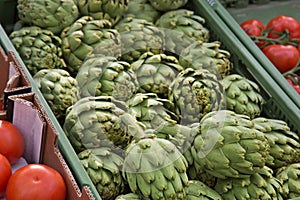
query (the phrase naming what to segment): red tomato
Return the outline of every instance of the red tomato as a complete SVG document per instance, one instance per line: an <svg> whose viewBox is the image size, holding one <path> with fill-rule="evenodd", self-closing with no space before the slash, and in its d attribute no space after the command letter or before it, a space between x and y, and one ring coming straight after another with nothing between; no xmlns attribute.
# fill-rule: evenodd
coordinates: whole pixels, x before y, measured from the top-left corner
<svg viewBox="0 0 300 200"><path fill-rule="evenodd" d="M12 169L10 164L7 158L1 154L0 155L0 198L4 196L7 184L12 173Z"/></svg>
<svg viewBox="0 0 300 200"><path fill-rule="evenodd" d="M18 129L11 123L5 120L0 120L0 153L7 157L11 164L13 164L17 162L17 161L22 155L24 151L24 141L22 136Z"/></svg>
<svg viewBox="0 0 300 200"><path fill-rule="evenodd" d="M247 20L240 24L241 28L246 31L246 33L250 36L261 36L261 32L265 29L264 25L260 20L256 19L250 19L248 20Z"/></svg>
<svg viewBox="0 0 300 200"><path fill-rule="evenodd" d="M295 89L298 94L300 94L300 85L299 85L295 83L294 83L292 79L293 79L297 82L299 82L298 77L294 76L296 77L286 77L286 79L291 86Z"/></svg>
<svg viewBox="0 0 300 200"><path fill-rule="evenodd" d="M6 192L6 200L31 200L34 196L34 199L49 200L66 200L66 185L63 178L58 171L46 165L42 164L30 164L16 170L10 178L7 185Z"/></svg>
<svg viewBox="0 0 300 200"><path fill-rule="evenodd" d="M266 29L271 29L271 30L268 35L268 37L273 38L277 38L279 37L278 33L282 33L284 30L288 30L290 34L290 38L300 39L300 24L298 20L294 18L289 16L280 15L271 19L268 23L266 27Z"/></svg>
<svg viewBox="0 0 300 200"><path fill-rule="evenodd" d="M249 19L240 24L241 28L245 31L248 36L260 37L262 34L262 32L265 28L264 24L259 20L257 19ZM258 46L261 47L265 44L265 42L261 40L262 41L255 41Z"/></svg>
<svg viewBox="0 0 300 200"><path fill-rule="evenodd" d="M269 59L280 72L283 73L288 71L295 67L297 65L299 57L299 53L296 47L291 45L283 45L277 44L273 44L267 46L262 49L263 52Z"/></svg>

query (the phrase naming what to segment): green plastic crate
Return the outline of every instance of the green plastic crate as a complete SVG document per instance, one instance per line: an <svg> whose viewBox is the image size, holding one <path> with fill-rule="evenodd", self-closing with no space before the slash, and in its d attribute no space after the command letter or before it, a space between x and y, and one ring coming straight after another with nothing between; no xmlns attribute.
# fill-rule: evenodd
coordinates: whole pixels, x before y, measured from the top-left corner
<svg viewBox="0 0 300 200"><path fill-rule="evenodd" d="M211 37L211 41L217 40L222 42L222 48L231 52L232 56L232 60L238 73L256 82L261 88L262 95L265 101L264 111L264 115L271 118L281 119L287 122L293 131L300 135L300 126L299 122L300 116L300 110L286 93L279 87L275 81L243 43L239 39L221 16L216 12L214 7L219 5L215 1L211 0L206 1L202 0L190 0L186 8L193 9L195 13L205 18L206 22L205 26L210 30ZM23 63L21 62L24 68L32 83L32 90L37 93L37 94L49 115L53 121L53 123L59 134L59 147L76 178L80 186L89 185L96 198L94 199L101 199L87 174L81 165L68 139L63 132L62 128L58 123L42 95L35 85L33 79ZM0 40L5 49L16 51L3 29L0 29ZM21 61L21 59L18 55L17 58Z"/></svg>
<svg viewBox="0 0 300 200"><path fill-rule="evenodd" d="M238 11L234 9L230 10L230 11L223 7L218 0L213 0L211 4L211 10L223 20L224 22L232 31L240 41L248 50L255 58L269 75L274 79L278 86L280 86L284 92L294 103L300 109L300 97L298 93L293 89L282 75L270 61L255 44L247 34L240 28L239 24L246 19L255 18L262 20L266 24L268 20L280 14L285 15L292 16L300 20L300 1L296 0L282 1L277 2L272 5L271 4L258 7L254 6L247 8L242 11ZM299 118L296 119L299 121Z"/></svg>

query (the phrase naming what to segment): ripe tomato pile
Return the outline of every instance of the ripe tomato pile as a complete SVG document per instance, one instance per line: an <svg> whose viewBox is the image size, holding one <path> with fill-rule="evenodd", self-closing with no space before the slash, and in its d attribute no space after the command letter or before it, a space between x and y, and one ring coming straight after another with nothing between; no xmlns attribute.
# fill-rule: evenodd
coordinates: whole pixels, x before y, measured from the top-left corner
<svg viewBox="0 0 300 200"><path fill-rule="evenodd" d="M290 16L280 15L271 19L266 25L262 23L259 19L250 19L245 21L240 24L241 28L246 32L262 51L265 55L273 64L283 75L291 86L300 94L300 68L299 64L300 52L300 22L296 19Z"/></svg>
<svg viewBox="0 0 300 200"><path fill-rule="evenodd" d="M0 199L4 197L8 200L28 200L33 198L47 200L62 200L66 199L66 185L62 176L55 169L43 164L29 164L19 168L13 173L13 167L22 156L24 149L24 141L22 135L16 127L11 123L4 120L0 120Z"/></svg>

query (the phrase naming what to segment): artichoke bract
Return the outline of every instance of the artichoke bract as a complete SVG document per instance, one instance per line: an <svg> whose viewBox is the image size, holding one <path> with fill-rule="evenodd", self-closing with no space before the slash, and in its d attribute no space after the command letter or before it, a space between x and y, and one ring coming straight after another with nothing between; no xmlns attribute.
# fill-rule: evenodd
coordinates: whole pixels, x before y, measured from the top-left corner
<svg viewBox="0 0 300 200"><path fill-rule="evenodd" d="M63 121L65 117L66 110L75 103L78 99L80 94L77 81L65 70L61 69L42 69L33 76L33 80L35 81L36 85L40 90L56 118L57 118L59 122Z"/></svg>
<svg viewBox="0 0 300 200"><path fill-rule="evenodd" d="M154 8L160 11L166 11L175 10L180 8L184 6L189 1L187 0L149 0L149 1Z"/></svg>
<svg viewBox="0 0 300 200"><path fill-rule="evenodd" d="M185 199L185 192L184 188L188 185L188 177L186 173L187 166L187 162L183 156L173 143L165 139L153 137L145 137L132 143L127 147L123 168L123 176L127 182L132 192L138 194L143 198L140 199L151 199L155 200L162 199Z"/></svg>
<svg viewBox="0 0 300 200"><path fill-rule="evenodd" d="M199 130L200 134L196 135L191 148L192 155L194 159L194 168L201 173L204 171L209 174L218 178L224 179L229 178L246 178L255 173L265 166L266 160L269 154L270 148L268 141L264 133L256 129L254 124L248 116L234 113L233 111L225 110L218 111L213 111L205 115L201 120L199 124Z"/></svg>
<svg viewBox="0 0 300 200"><path fill-rule="evenodd" d="M78 73L77 74L76 79L78 83L79 88L81 92L81 97L96 96L112 96L116 99L121 101L125 101L129 99L132 95L136 93L138 89L138 84L137 80L136 75L130 68L130 64L125 61L121 61L114 57L108 56L104 56L96 54L91 54L84 60Z"/></svg>
<svg viewBox="0 0 300 200"><path fill-rule="evenodd" d="M198 199L205 200L223 200L223 199L220 194L213 189L208 186L202 182L198 180L189 180L188 185L185 189L186 195L186 200L194 200Z"/></svg>
<svg viewBox="0 0 300 200"><path fill-rule="evenodd" d="M264 103L264 99L261 95L259 86L254 82L247 78L238 74L231 74L224 77L221 82L225 90L226 98L226 103L227 109L234 111L239 114L243 114L247 115L252 119L259 116L262 111Z"/></svg>
<svg viewBox="0 0 300 200"><path fill-rule="evenodd" d="M196 70L191 68L187 68L180 72L174 80L173 80L169 90L169 97L170 101L174 102L176 109L176 113L181 117L180 124L187 125L200 122L198 121L209 112L223 109L225 105L224 92L223 86L221 85L220 81L216 75L204 69L200 69Z"/></svg>
<svg viewBox="0 0 300 200"><path fill-rule="evenodd" d="M174 107L173 103L171 102L167 99L160 98L154 93L136 93L138 94L134 94L131 98L126 101L126 103L128 107L128 113L135 117L138 121L145 125L146 128L159 129L160 129L160 127L166 123L169 123L175 125L177 122L177 116L172 111L173 106Z"/></svg>
<svg viewBox="0 0 300 200"><path fill-rule="evenodd" d="M281 120L265 118L263 117L257 117L252 120L255 124L256 128L261 131L264 132L269 142L270 148L269 159L267 159L266 165L270 167L275 170L279 168L299 161L300 151L300 144L299 137L296 133L291 131L290 128L286 122Z"/></svg>
<svg viewBox="0 0 300 200"><path fill-rule="evenodd" d="M84 150L78 153L78 158L88 174L100 195L102 199L113 199L124 191L125 186L125 182L122 176L121 170L124 160L122 153L117 149L109 147L99 147L94 149Z"/></svg>
<svg viewBox="0 0 300 200"><path fill-rule="evenodd" d="M169 11L161 15L159 19L154 24L163 30L165 37L164 50L169 52L173 54L180 55L182 50L186 48L194 42L199 41L204 42L208 42L209 38L209 30L205 26L205 19L198 15L194 14L194 11L186 9L179 9L175 10Z"/></svg>
<svg viewBox="0 0 300 200"><path fill-rule="evenodd" d="M63 56L67 64L67 68L74 77L76 76L81 65L88 55L92 53L97 54L99 49L99 54L105 55L106 52L111 54L105 56L116 56L114 55L110 55L115 53L116 55L120 54L117 47L120 45L120 35L118 31L112 28L112 24L107 20L96 20L90 16L83 16L75 21L73 24L67 27L63 30L61 34L62 44L62 50ZM113 49L108 49L105 53L102 46L106 44L107 40Z"/></svg>
<svg viewBox="0 0 300 200"><path fill-rule="evenodd" d="M64 67L64 63L62 59L61 39L52 32L48 30L42 29L36 26L28 26L12 32L9 36L10 40L16 49L32 76L40 70L45 69L62 68Z"/></svg>
<svg viewBox="0 0 300 200"><path fill-rule="evenodd" d="M79 100L67 110L67 114L65 121L63 125L63 129L74 149L78 152L86 149L95 148L101 146L115 146L123 149L131 142L132 136L128 129L127 125L121 121L120 117L126 114L127 108L123 101L119 101L115 100L112 96L98 96L96 97L84 97Z"/></svg>
<svg viewBox="0 0 300 200"><path fill-rule="evenodd" d="M183 69L183 68L179 63L176 57L167 55L162 53L156 54L150 52L146 52L137 60L131 64L132 70L136 73L139 86L139 92L146 93L150 92L151 93L156 93L160 97L167 97L170 87L172 82Z"/></svg>
<svg viewBox="0 0 300 200"><path fill-rule="evenodd" d="M285 196L285 199L291 199L295 198L300 197L300 164L298 161L297 163L293 163L289 165L279 168L276 172L275 177L281 181L282 181L283 187L283 192Z"/></svg>
<svg viewBox="0 0 300 200"><path fill-rule="evenodd" d="M114 28L119 31L121 39L121 44L122 52L121 59L130 63L134 62L136 60L144 53L150 51L154 53L157 53L162 51L164 43L164 39L163 32L157 27L152 23L146 20L132 17L125 17L116 24Z"/></svg>
<svg viewBox="0 0 300 200"><path fill-rule="evenodd" d="M138 194L132 193L126 193L128 194L123 194L119 195L114 199L116 200L142 200Z"/></svg>
<svg viewBox="0 0 300 200"><path fill-rule="evenodd" d="M94 1L96 0L73 0L76 1L81 15L84 16L91 16L95 19L99 20L100 19L104 19L109 20L112 24L113 25L115 24L121 19L128 8L128 4L131 0L113 0L115 1L107 0L100 0Z"/></svg>
<svg viewBox="0 0 300 200"><path fill-rule="evenodd" d="M194 41L191 45L184 49L181 53L179 59L180 64L186 68L201 69L206 69L213 73L222 78L230 74L230 73L233 68L233 64L230 60L231 54L226 50L221 49L221 42L217 41L211 42L200 42Z"/></svg>
<svg viewBox="0 0 300 200"><path fill-rule="evenodd" d="M59 35L64 28L72 24L79 16L79 11L77 6L74 0L18 0L17 11L18 9L18 15L19 19L27 24L32 25L38 26L44 29L51 30L54 34Z"/></svg>
<svg viewBox="0 0 300 200"><path fill-rule="evenodd" d="M265 165L262 169L247 178L238 178L218 179L216 186L214 188L222 197L225 200L230 200L234 199L238 200L249 199L262 199L277 200L281 200L286 199L284 195L282 182L273 175L273 170L266 166Z"/></svg>
<svg viewBox="0 0 300 200"><path fill-rule="evenodd" d="M124 18L129 17L137 18L146 20L153 23L160 17L161 13L161 12L157 10L152 6L148 0L131 0L129 2L127 11L125 13Z"/></svg>

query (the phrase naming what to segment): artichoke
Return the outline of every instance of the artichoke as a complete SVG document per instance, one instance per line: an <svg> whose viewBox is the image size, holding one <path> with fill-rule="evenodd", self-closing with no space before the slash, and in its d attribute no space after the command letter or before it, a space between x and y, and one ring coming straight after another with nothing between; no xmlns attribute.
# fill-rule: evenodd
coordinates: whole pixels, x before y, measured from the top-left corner
<svg viewBox="0 0 300 200"><path fill-rule="evenodd" d="M137 18L129 17L125 17L117 23L114 27L117 31L118 30L121 36L121 42L122 54L121 59L130 63L135 61L144 53L150 51L154 53L160 53L163 48L164 43L164 39L163 32L157 27L152 23L146 20Z"/></svg>
<svg viewBox="0 0 300 200"><path fill-rule="evenodd" d="M66 27L72 24L79 16L79 11L77 6L74 0L18 0L17 8L18 12L18 16L21 21L31 26L34 25L50 31L57 35L60 35L61 31Z"/></svg>
<svg viewBox="0 0 300 200"><path fill-rule="evenodd" d="M225 200L230 200L234 199L238 200L251 199L255 199L278 200L284 200L283 186L281 181L274 177L272 169L266 166L265 165L262 169L247 178L238 178L218 179L216 186L214 188L222 197Z"/></svg>
<svg viewBox="0 0 300 200"><path fill-rule="evenodd" d="M128 9L128 5L130 1L131 0L113 0L115 1L109 0L73 0L77 2L77 5L82 16L92 16L94 19L99 20L103 19L108 20L110 21L112 25L116 24L123 16L127 9Z"/></svg>
<svg viewBox="0 0 300 200"><path fill-rule="evenodd" d="M33 77L33 79L36 85L40 90L43 96L49 105L52 111L55 116L60 122L63 121L66 115L66 110L71 106L78 100L80 93L76 79L71 76L66 70L60 69L42 69L36 73Z"/></svg>
<svg viewBox="0 0 300 200"><path fill-rule="evenodd" d="M136 73L139 85L139 92L146 93L150 92L151 93L156 93L159 97L166 98L168 95L169 90L172 82L176 77L184 68L179 64L177 59L173 56L169 56L163 53L159 54L155 54L150 52L146 52L137 60L131 64L132 70Z"/></svg>
<svg viewBox="0 0 300 200"><path fill-rule="evenodd" d="M186 200L195 200L199 199L204 200L223 200L223 199L220 194L202 182L198 180L189 180L188 185L185 189L186 195Z"/></svg>
<svg viewBox="0 0 300 200"><path fill-rule="evenodd" d="M127 147L123 168L123 176L127 182L132 192L140 195L144 199L151 199L155 200L162 199L185 199L185 188L188 183L188 177L186 173L187 166L187 162L183 156L173 143L165 139L148 136L132 143ZM153 131L148 129L148 131L152 132Z"/></svg>
<svg viewBox="0 0 300 200"><path fill-rule="evenodd" d="M229 60L231 56L230 52L227 51L220 48L222 42L216 41L212 42L194 42L186 48L181 52L179 60L180 64L186 68L201 69L206 69L213 73L222 78L230 74L231 70L233 67L233 63Z"/></svg>
<svg viewBox="0 0 300 200"><path fill-rule="evenodd" d="M60 47L62 42L60 38L54 35L53 32L41 28L36 26L30 26L28 27L24 27L18 30L12 32L9 37L16 50L19 54L32 76L40 70L43 69L64 68L64 64L62 60L62 50Z"/></svg>
<svg viewBox="0 0 300 200"><path fill-rule="evenodd" d="M230 74L222 79L221 82L225 90L226 97L226 101L227 109L234 111L239 114L248 115L252 119L256 117L260 116L264 104L264 100L261 95L259 86L254 82L247 78L238 74Z"/></svg>
<svg viewBox="0 0 300 200"><path fill-rule="evenodd" d="M172 108L174 107L173 103L166 99L159 98L156 93L137 93L132 96L126 103L128 107L128 113L135 117L138 121L145 125L143 127L155 129L160 129L160 127L166 123L170 123L174 125L177 123L177 116L172 112Z"/></svg>
<svg viewBox="0 0 300 200"><path fill-rule="evenodd" d="M154 24L159 27L164 33L165 37L165 41L164 50L176 55L181 55L181 51L189 46L196 41L204 42L208 42L209 38L209 30L205 26L205 19L198 15L194 14L194 11L185 9L179 9L175 10L169 11L161 15L159 19Z"/></svg>
<svg viewBox="0 0 300 200"><path fill-rule="evenodd" d="M116 200L141 200L140 196L138 194L132 193L126 193L128 194L123 194L119 195L114 199Z"/></svg>
<svg viewBox="0 0 300 200"><path fill-rule="evenodd" d="M298 161L300 154L300 146L299 137L296 133L292 132L286 122L281 120L265 118L263 117L259 117L252 120L255 124L256 129L260 130L260 131L264 132L269 142L270 148L269 158L266 164L273 169L276 169Z"/></svg>
<svg viewBox="0 0 300 200"><path fill-rule="evenodd" d="M126 115L127 108L123 101L119 101L115 100L112 96L99 96L95 97L86 97L79 100L67 110L67 114L65 121L63 125L63 129L65 133L69 139L74 149L78 152L86 149L95 148L101 146L116 146L123 149L131 142L132 137L131 133L128 129L128 126L121 119L123 115Z"/></svg>
<svg viewBox="0 0 300 200"><path fill-rule="evenodd" d="M125 101L129 99L138 89L138 84L137 80L136 75L130 68L130 64L125 61L121 61L114 57L108 56L104 56L96 54L91 54L84 60L78 73L76 77L77 82L79 87L81 91L81 97L96 96L112 96L116 99L121 101Z"/></svg>
<svg viewBox="0 0 300 200"><path fill-rule="evenodd" d="M282 167L277 170L275 177L281 181L282 181L283 187L283 192L285 196L285 199L291 199L295 198L300 197L300 163L296 162L298 163L293 163L289 165L285 166Z"/></svg>
<svg viewBox="0 0 300 200"><path fill-rule="evenodd" d="M122 176L121 170L124 160L122 156L122 152L117 149L112 148L108 147L99 147L97 148L84 150L78 153L78 158L88 174L100 195L102 199L113 199L124 191L125 186L125 182Z"/></svg>
<svg viewBox="0 0 300 200"><path fill-rule="evenodd" d="M126 12L124 18L130 17L135 18L143 19L149 21L147 22L155 23L156 20L160 17L161 13L152 6L148 0L131 0L130 2L129 0L128 8Z"/></svg>
<svg viewBox="0 0 300 200"><path fill-rule="evenodd" d="M246 178L257 172L265 166L266 160L269 154L270 147L267 139L264 133L256 129L254 124L248 116L234 113L233 111L227 110L222 110L218 111L213 111L205 115L201 120L199 124L199 130L200 134L197 134L191 146L191 152L194 159L194 166L197 172L201 173L205 172L213 176L221 179L232 178Z"/></svg>
<svg viewBox="0 0 300 200"><path fill-rule="evenodd" d="M170 86L169 93L169 99L175 104L176 108L176 113L181 116L180 123L184 125L187 125L200 122L198 121L209 112L219 110L224 108L224 92L223 87L218 79L216 75L204 69L195 70L191 68L187 68L178 74Z"/></svg>
<svg viewBox="0 0 300 200"><path fill-rule="evenodd" d="M97 54L100 50L99 54L103 54L106 56L112 56L119 55L118 47L120 47L120 35L118 31L112 28L111 23L107 20L96 20L90 16L83 16L77 20L70 26L66 27L61 33L62 43L62 48L63 56L67 64L68 70L70 71L71 75L76 76L80 68L82 63L86 58L86 57L92 53ZM103 45L108 46L108 43L112 47L104 52ZM106 55L105 53L111 53Z"/></svg>
<svg viewBox="0 0 300 200"><path fill-rule="evenodd" d="M149 0L149 1L154 8L160 11L166 11L175 10L180 8L187 4L188 0Z"/></svg>

